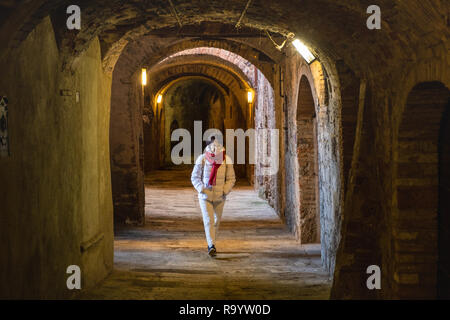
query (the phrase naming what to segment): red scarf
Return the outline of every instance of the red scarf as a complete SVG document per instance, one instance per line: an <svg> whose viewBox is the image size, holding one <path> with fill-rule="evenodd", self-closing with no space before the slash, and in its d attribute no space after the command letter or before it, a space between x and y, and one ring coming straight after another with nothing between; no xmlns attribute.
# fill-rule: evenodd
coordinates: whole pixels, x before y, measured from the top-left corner
<svg viewBox="0 0 450 320"><path fill-rule="evenodd" d="M206 158L209 163L212 164L212 168L209 179L209 185L215 185L216 183L216 177L218 169L221 165L222 163L225 159L225 152L221 152L217 154L217 158L214 153L206 152L205 155ZM217 159L219 161L214 161ZM222 155L222 160L221 157L221 153Z"/></svg>

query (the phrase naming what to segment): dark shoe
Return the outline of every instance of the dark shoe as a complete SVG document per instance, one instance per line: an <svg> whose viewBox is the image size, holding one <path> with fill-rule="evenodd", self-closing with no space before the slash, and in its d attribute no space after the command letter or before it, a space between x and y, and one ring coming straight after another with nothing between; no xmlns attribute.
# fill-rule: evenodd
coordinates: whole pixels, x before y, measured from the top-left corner
<svg viewBox="0 0 450 320"><path fill-rule="evenodd" d="M216 249L214 245L210 246L212 247L208 247L208 254L212 257L216 255Z"/></svg>

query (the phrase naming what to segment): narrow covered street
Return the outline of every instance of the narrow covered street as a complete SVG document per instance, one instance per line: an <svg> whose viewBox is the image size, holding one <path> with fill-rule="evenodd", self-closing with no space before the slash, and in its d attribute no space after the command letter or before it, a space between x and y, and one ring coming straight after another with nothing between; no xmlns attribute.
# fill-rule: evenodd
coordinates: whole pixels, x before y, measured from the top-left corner
<svg viewBox="0 0 450 320"><path fill-rule="evenodd" d="M162 306L161 300L291 300L316 299L345 300L450 300L450 0L295 0L162 1L144 0L0 0L0 226L0 299L113 299L114 308L118 299L158 300L152 305ZM218 233L213 225L213 208L219 217L224 209ZM192 187L191 178L194 160L199 160ZM301 306L292 315L303 317Z"/></svg>
<svg viewBox="0 0 450 320"><path fill-rule="evenodd" d="M208 256L197 194L190 182L191 167L186 166L181 169L177 167L154 171L146 177L146 227L123 227L117 230L115 236L114 270L110 276L97 287L87 292L83 298L94 299L328 299L331 284L327 274L321 268L320 245L300 245L268 204L259 198L253 188L241 179L227 199L217 241L218 254L214 259Z"/></svg>

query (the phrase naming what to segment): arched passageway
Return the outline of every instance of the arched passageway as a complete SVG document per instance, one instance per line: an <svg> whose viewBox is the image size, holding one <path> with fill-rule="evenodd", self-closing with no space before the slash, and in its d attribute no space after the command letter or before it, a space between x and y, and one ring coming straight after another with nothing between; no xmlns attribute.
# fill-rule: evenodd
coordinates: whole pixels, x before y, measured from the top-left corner
<svg viewBox="0 0 450 320"><path fill-rule="evenodd" d="M320 215L318 177L318 160L317 131L316 110L310 84L306 76L302 76L299 87L297 110L297 143L298 147L297 151L299 171L300 209L299 217L300 219L300 235L301 243L316 243L320 242Z"/></svg>
<svg viewBox="0 0 450 320"><path fill-rule="evenodd" d="M276 100L273 88L262 72L244 58L221 48L201 47L186 50L171 55L152 66L147 66L149 83L140 89L139 69L130 80L136 83L129 90L134 97L127 108L141 109L156 116L144 118L144 172L145 192L144 215L145 226L139 229L120 225L121 220L116 221L117 228L115 244L116 258L116 270L112 277L100 288L91 292L89 297L109 298L128 290L141 293L142 287L138 284L123 287L122 282L138 276L151 279L154 272L168 273L164 280L155 282L161 293L145 293L148 298L184 297L183 289L167 290L163 289L165 281L178 282L177 274L189 272L202 275L202 281L209 280L206 287L202 285L190 292L190 296L199 299L213 296L222 297L224 289L235 297L267 296L267 290L275 293L272 297L294 297L301 298L311 294L318 299L329 295L329 281L326 272L321 271L320 246L300 246L293 235L289 233L275 210L278 199L278 170L271 172L266 160L268 155L278 157L278 135L270 132L267 138L257 133L252 145L251 137L245 138L245 164L237 163L241 155L234 151L235 170L238 178L238 184L228 200L221 226L221 236L217 243L219 251L216 268L229 261L229 270L219 274L229 279L227 284L207 276L211 271L205 257L194 259L204 248L201 221L197 202L192 200L189 179L195 152L192 144L183 165L175 166L172 157L177 143L171 143L171 137L175 129L186 129L189 137L203 140L206 131L214 128L225 134L225 129L242 130L278 130L275 106ZM301 263L290 272L300 275L312 274L311 280L300 280L309 283L309 290L294 287L283 293L277 289L277 281L267 287L267 268L276 268L278 258L287 252L298 253ZM302 244L318 242L320 229L316 221L307 221L302 228L305 234L312 233L313 237L301 239ZM308 93L302 81L299 100L300 110L313 106L312 119L315 114L310 88ZM265 283L266 288L257 291L239 292L253 273L254 281ZM301 190L311 188L317 192L315 172L313 179L306 179ZM240 137L224 136L225 145L231 137L236 148L242 141ZM250 163L250 148L254 148L256 162ZM184 277L183 282L190 283L198 278ZM258 238L258 234L267 234L263 243ZM194 121L200 123L200 132L196 132ZM164 152L164 159L151 157ZM304 130L315 130L313 126L306 125ZM317 134L308 131L302 138ZM299 119L309 113L300 111ZM210 287L216 287L218 292L211 293ZM280 269L274 273L281 275L284 271ZM240 276L232 276L238 269ZM236 231L240 231L238 237L233 236ZM230 284L237 289L227 289ZM120 119L111 120L123 124ZM160 240L150 241L146 239L156 238ZM314 212L314 220L319 218ZM251 261L257 257L258 263ZM113 99L112 106L117 107Z"/></svg>
<svg viewBox="0 0 450 320"><path fill-rule="evenodd" d="M219 90L212 84L200 79L193 79L178 82L166 90L163 96L162 109L164 113L164 127L168 128L170 123L176 120L180 127L189 131L191 137L194 137L194 121L201 123L202 129L205 131L212 128L217 128L223 132L223 128L224 98ZM171 153L173 149L169 147L172 142L170 133L167 129L160 133L164 136L164 143L165 155L164 164L173 164L171 157ZM190 152L191 156L190 162L193 163L194 151L194 144L192 144Z"/></svg>
<svg viewBox="0 0 450 320"><path fill-rule="evenodd" d="M396 182L397 208L393 233L394 247L393 273L396 295L400 298L415 298L424 297L431 299L438 297L443 298L449 298L450 265L449 236L449 178L448 174L449 160L449 142L448 119L450 91L440 82L427 82L416 85L408 95L403 117L399 130L398 143L397 177Z"/></svg>
<svg viewBox="0 0 450 320"><path fill-rule="evenodd" d="M202 1L155 1L80 0L82 22L79 30L67 28L67 1L37 0L33 1L0 1L0 70L0 96L7 96L8 106L1 105L0 200L0 254L6 259L0 271L0 298L72 298L78 294L66 289L67 266L76 264L83 270L82 294L96 287L116 269L133 249L125 245L128 236L141 251L150 244L155 257L173 257L166 272L180 279L176 263L185 258L193 263L203 249L194 227L186 238L169 211L195 212L191 186L173 189L164 203L164 184L179 182L189 170L167 170L168 182L161 178L169 147L167 135L184 120L177 115L166 121L166 97L157 104L159 93L167 87L169 96L175 96L175 81L202 78L221 92L221 120L207 125L231 128L237 123L243 129L275 129L279 135L269 135L255 145L256 163L241 168L242 183L236 190L236 205L229 213L230 221L224 224L224 237L230 242L229 253L239 247L239 232L250 237L241 244L255 251L210 263L232 264L235 277L243 264L244 276L233 278L237 284L253 279L251 273L263 275L249 293L283 291L283 280L289 280L289 297L320 296L330 288L330 281L320 282L327 276L333 279L332 298L428 298L448 296L447 221L448 116L444 110L450 84L448 69L448 0L378 1L382 12L381 29L368 29L366 1L304 0L293 9L292 1L251 1L246 8L241 0L215 1L206 7ZM139 288L174 288L164 297L185 292L177 281L154 282L161 274L156 260L146 261L153 269L131 265L119 282L137 281ZM312 146L301 126L310 126L313 104L315 113L317 161L315 188L308 161L296 150ZM380 266L382 287L371 290L366 285L368 265ZM320 265L317 250L304 244L319 233L313 225L312 211L320 218ZM199 273L194 264L186 265L184 270L194 270L191 285L211 280L210 273ZM233 220L239 211L254 217L240 224ZM148 70L148 84L143 87L140 80L142 68ZM273 151L279 152L272 162L257 162ZM231 297L251 296L241 286ZM214 106L214 96L206 93L200 99ZM226 290L216 292L217 297L227 297L229 287L218 281ZM295 283L294 279L309 277L320 281ZM305 91L304 75L308 80L313 102ZM314 189L316 193L315 202L304 192ZM179 194L187 207L176 206ZM148 272L145 282L135 272ZM247 101L250 88L254 91L253 102ZM307 48L311 53L306 55L296 48ZM431 111L422 115L420 104ZM271 287L270 277L280 280ZM295 46L294 39L303 42L304 46ZM122 248L114 253L114 241ZM221 274L226 281L230 274ZM266 169L274 165L275 172Z"/></svg>
<svg viewBox="0 0 450 320"><path fill-rule="evenodd" d="M188 130L191 141L190 164L196 156L195 144L198 140L204 145L204 133L211 128L221 131L225 145L228 139L227 130L236 130L232 133L235 148L239 148L240 142L245 140L245 148L244 163L239 163L240 155L232 148L236 171L239 177L249 180L262 195L273 205L280 201L276 193L278 179L265 174L255 163L261 162L263 155L263 144L258 142L256 137L251 151L249 133L254 129L275 128L275 104L272 87L267 79L258 68L241 56L220 48L207 48L201 47L182 51L147 66L149 84L143 87L140 83L141 69L132 73L128 71L130 57L119 58L113 77L111 108L112 109L110 135L113 184L113 199L116 204L115 208L116 224L131 223L141 225L144 221L144 199L143 188L144 174L170 164L172 151L169 145L173 144L169 135L170 124L177 116L186 125L181 127ZM124 153L135 155L128 158L125 171L121 169L125 164L116 164L115 158ZM131 135L124 138L124 132L131 132L144 138L142 143ZM208 84L208 97L202 95L200 83ZM142 166L135 160L144 148L144 165ZM196 81L187 89L182 90L189 81ZM140 109L143 113L143 124L140 123ZM250 162L250 150L256 157ZM239 130L247 135L239 138ZM248 94L252 95L252 101L248 102ZM193 121L198 121L196 130ZM198 110L202 104L204 109ZM128 179L131 171L132 177Z"/></svg>

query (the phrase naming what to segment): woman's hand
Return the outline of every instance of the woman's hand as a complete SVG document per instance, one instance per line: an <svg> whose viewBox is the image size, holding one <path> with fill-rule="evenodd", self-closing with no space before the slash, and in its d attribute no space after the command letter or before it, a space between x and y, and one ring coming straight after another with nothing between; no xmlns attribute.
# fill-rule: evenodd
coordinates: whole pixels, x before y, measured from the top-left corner
<svg viewBox="0 0 450 320"><path fill-rule="evenodd" d="M203 187L201 193L203 193L207 195L209 199L210 196L211 191L212 193L212 188L209 188Z"/></svg>

